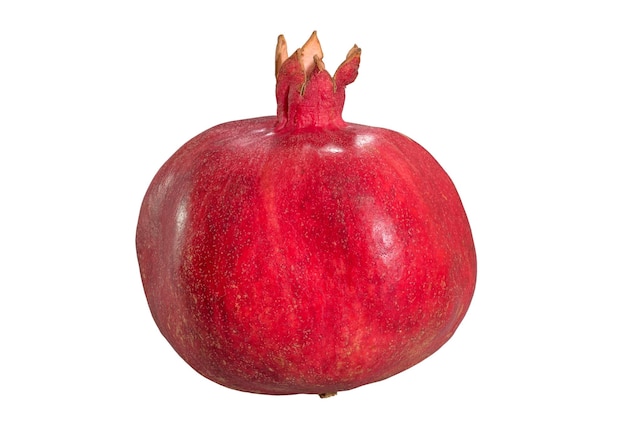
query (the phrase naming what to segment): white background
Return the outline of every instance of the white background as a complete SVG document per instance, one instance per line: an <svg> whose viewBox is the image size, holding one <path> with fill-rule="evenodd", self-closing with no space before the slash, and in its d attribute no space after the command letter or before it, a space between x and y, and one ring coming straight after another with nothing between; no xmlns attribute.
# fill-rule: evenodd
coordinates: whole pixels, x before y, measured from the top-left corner
<svg viewBox="0 0 626 429"><path fill-rule="evenodd" d="M626 427L625 312L624 149L626 145L626 14L620 1L421 1L347 2L331 1L199 2L128 1L84 2L2 2L0 9L0 294L0 426L4 428L62 427L66 428L351 427L487 428ZM280 397L247 394L223 388L199 376L176 355L155 327L145 301L135 258L134 235L138 210L146 188L158 168L179 146L205 129L225 121L275 114L273 62L276 37L284 32L291 52L305 41L317 29L329 70L334 70L355 42L363 49L359 79L347 89L345 120L395 129L422 143L440 162L457 184L473 228L479 261L478 287L470 311L453 339L428 360L395 377L327 399L303 395Z"/></svg>

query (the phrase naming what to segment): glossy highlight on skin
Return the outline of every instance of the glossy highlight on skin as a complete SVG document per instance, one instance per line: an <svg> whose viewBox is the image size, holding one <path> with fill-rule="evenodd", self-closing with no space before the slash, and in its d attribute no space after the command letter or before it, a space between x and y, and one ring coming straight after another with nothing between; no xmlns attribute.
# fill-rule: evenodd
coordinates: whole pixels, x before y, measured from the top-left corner
<svg viewBox="0 0 626 429"><path fill-rule="evenodd" d="M425 149L404 135L389 130L344 122L341 116L345 85L355 79L361 50L353 48L332 79L324 69L314 37L302 49L312 46L316 57L313 67L302 65L300 49L291 57L277 53L277 87L278 115L230 122L211 128L184 144L160 169L148 189L141 208L137 231L137 252L146 297L157 326L181 357L202 375L225 386L242 391L270 394L316 393L323 396L378 381L408 369L436 351L452 336L469 307L476 279L476 257L469 224L456 189L447 174Z"/></svg>

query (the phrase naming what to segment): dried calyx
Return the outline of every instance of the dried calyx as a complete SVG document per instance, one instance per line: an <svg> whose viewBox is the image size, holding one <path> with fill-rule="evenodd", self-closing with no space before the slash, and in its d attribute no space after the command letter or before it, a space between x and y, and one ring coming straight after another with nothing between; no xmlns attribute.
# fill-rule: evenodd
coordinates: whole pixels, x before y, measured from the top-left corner
<svg viewBox="0 0 626 429"><path fill-rule="evenodd" d="M322 60L323 52L315 31L301 49L297 49L290 57L287 51L287 45L284 36L279 36L276 51L276 75L277 119L276 130L291 129L320 128L333 128L345 126L342 116L342 112L345 99L345 86L353 82L357 77L361 51L356 45L349 51L345 60L337 69L333 77L328 73Z"/></svg>

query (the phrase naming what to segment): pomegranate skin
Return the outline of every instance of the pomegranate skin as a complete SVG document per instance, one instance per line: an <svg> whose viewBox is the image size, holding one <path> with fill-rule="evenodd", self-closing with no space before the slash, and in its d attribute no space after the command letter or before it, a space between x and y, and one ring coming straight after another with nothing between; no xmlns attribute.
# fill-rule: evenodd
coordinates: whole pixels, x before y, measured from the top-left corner
<svg viewBox="0 0 626 429"><path fill-rule="evenodd" d="M470 227L458 193L448 175L426 150L408 137L390 130L343 122L340 115L344 99L332 101L339 111L325 107L321 115L309 106L315 101L297 104L303 90L291 91L285 84L278 93L278 115L225 123L207 130L186 143L162 166L149 186L141 207L136 236L137 254L146 297L156 325L178 354L200 374L222 385L242 391L267 394L315 393L324 396L385 379L411 367L437 351L454 333L469 308L476 281L476 256ZM308 92L325 99L336 92L336 84L314 70ZM352 50L342 71L347 85L355 77L359 51ZM316 56L316 71L324 70L320 59Z"/></svg>
<svg viewBox="0 0 626 429"><path fill-rule="evenodd" d="M315 130L284 134L274 132L275 117L230 122L204 132L179 149L155 176L142 205L137 233L138 256L147 299L157 326L181 357L201 374L220 384L243 391L272 394L337 392L381 380L411 367L436 351L451 337L468 309L476 280L476 258L469 224L455 187L440 165L419 144L393 131L350 124L340 130Z"/></svg>

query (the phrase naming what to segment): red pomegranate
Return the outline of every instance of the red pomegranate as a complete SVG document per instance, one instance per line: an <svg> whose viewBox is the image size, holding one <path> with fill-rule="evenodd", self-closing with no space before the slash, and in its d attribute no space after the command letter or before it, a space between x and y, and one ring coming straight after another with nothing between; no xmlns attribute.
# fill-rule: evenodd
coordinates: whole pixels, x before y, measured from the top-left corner
<svg viewBox="0 0 626 429"><path fill-rule="evenodd" d="M388 378L417 364L440 348L453 334L466 313L474 291L476 276L476 256L467 216L452 181L435 159L416 142L394 131L342 121L345 87L356 79L361 49L353 47L333 77L325 69L316 33L289 58L284 37L279 37L276 58L278 115L230 122L211 128L184 144L159 170L148 189L140 211L136 241L141 276L150 310L162 334L189 365L208 379L237 390L267 394L313 393L324 396Z"/></svg>

